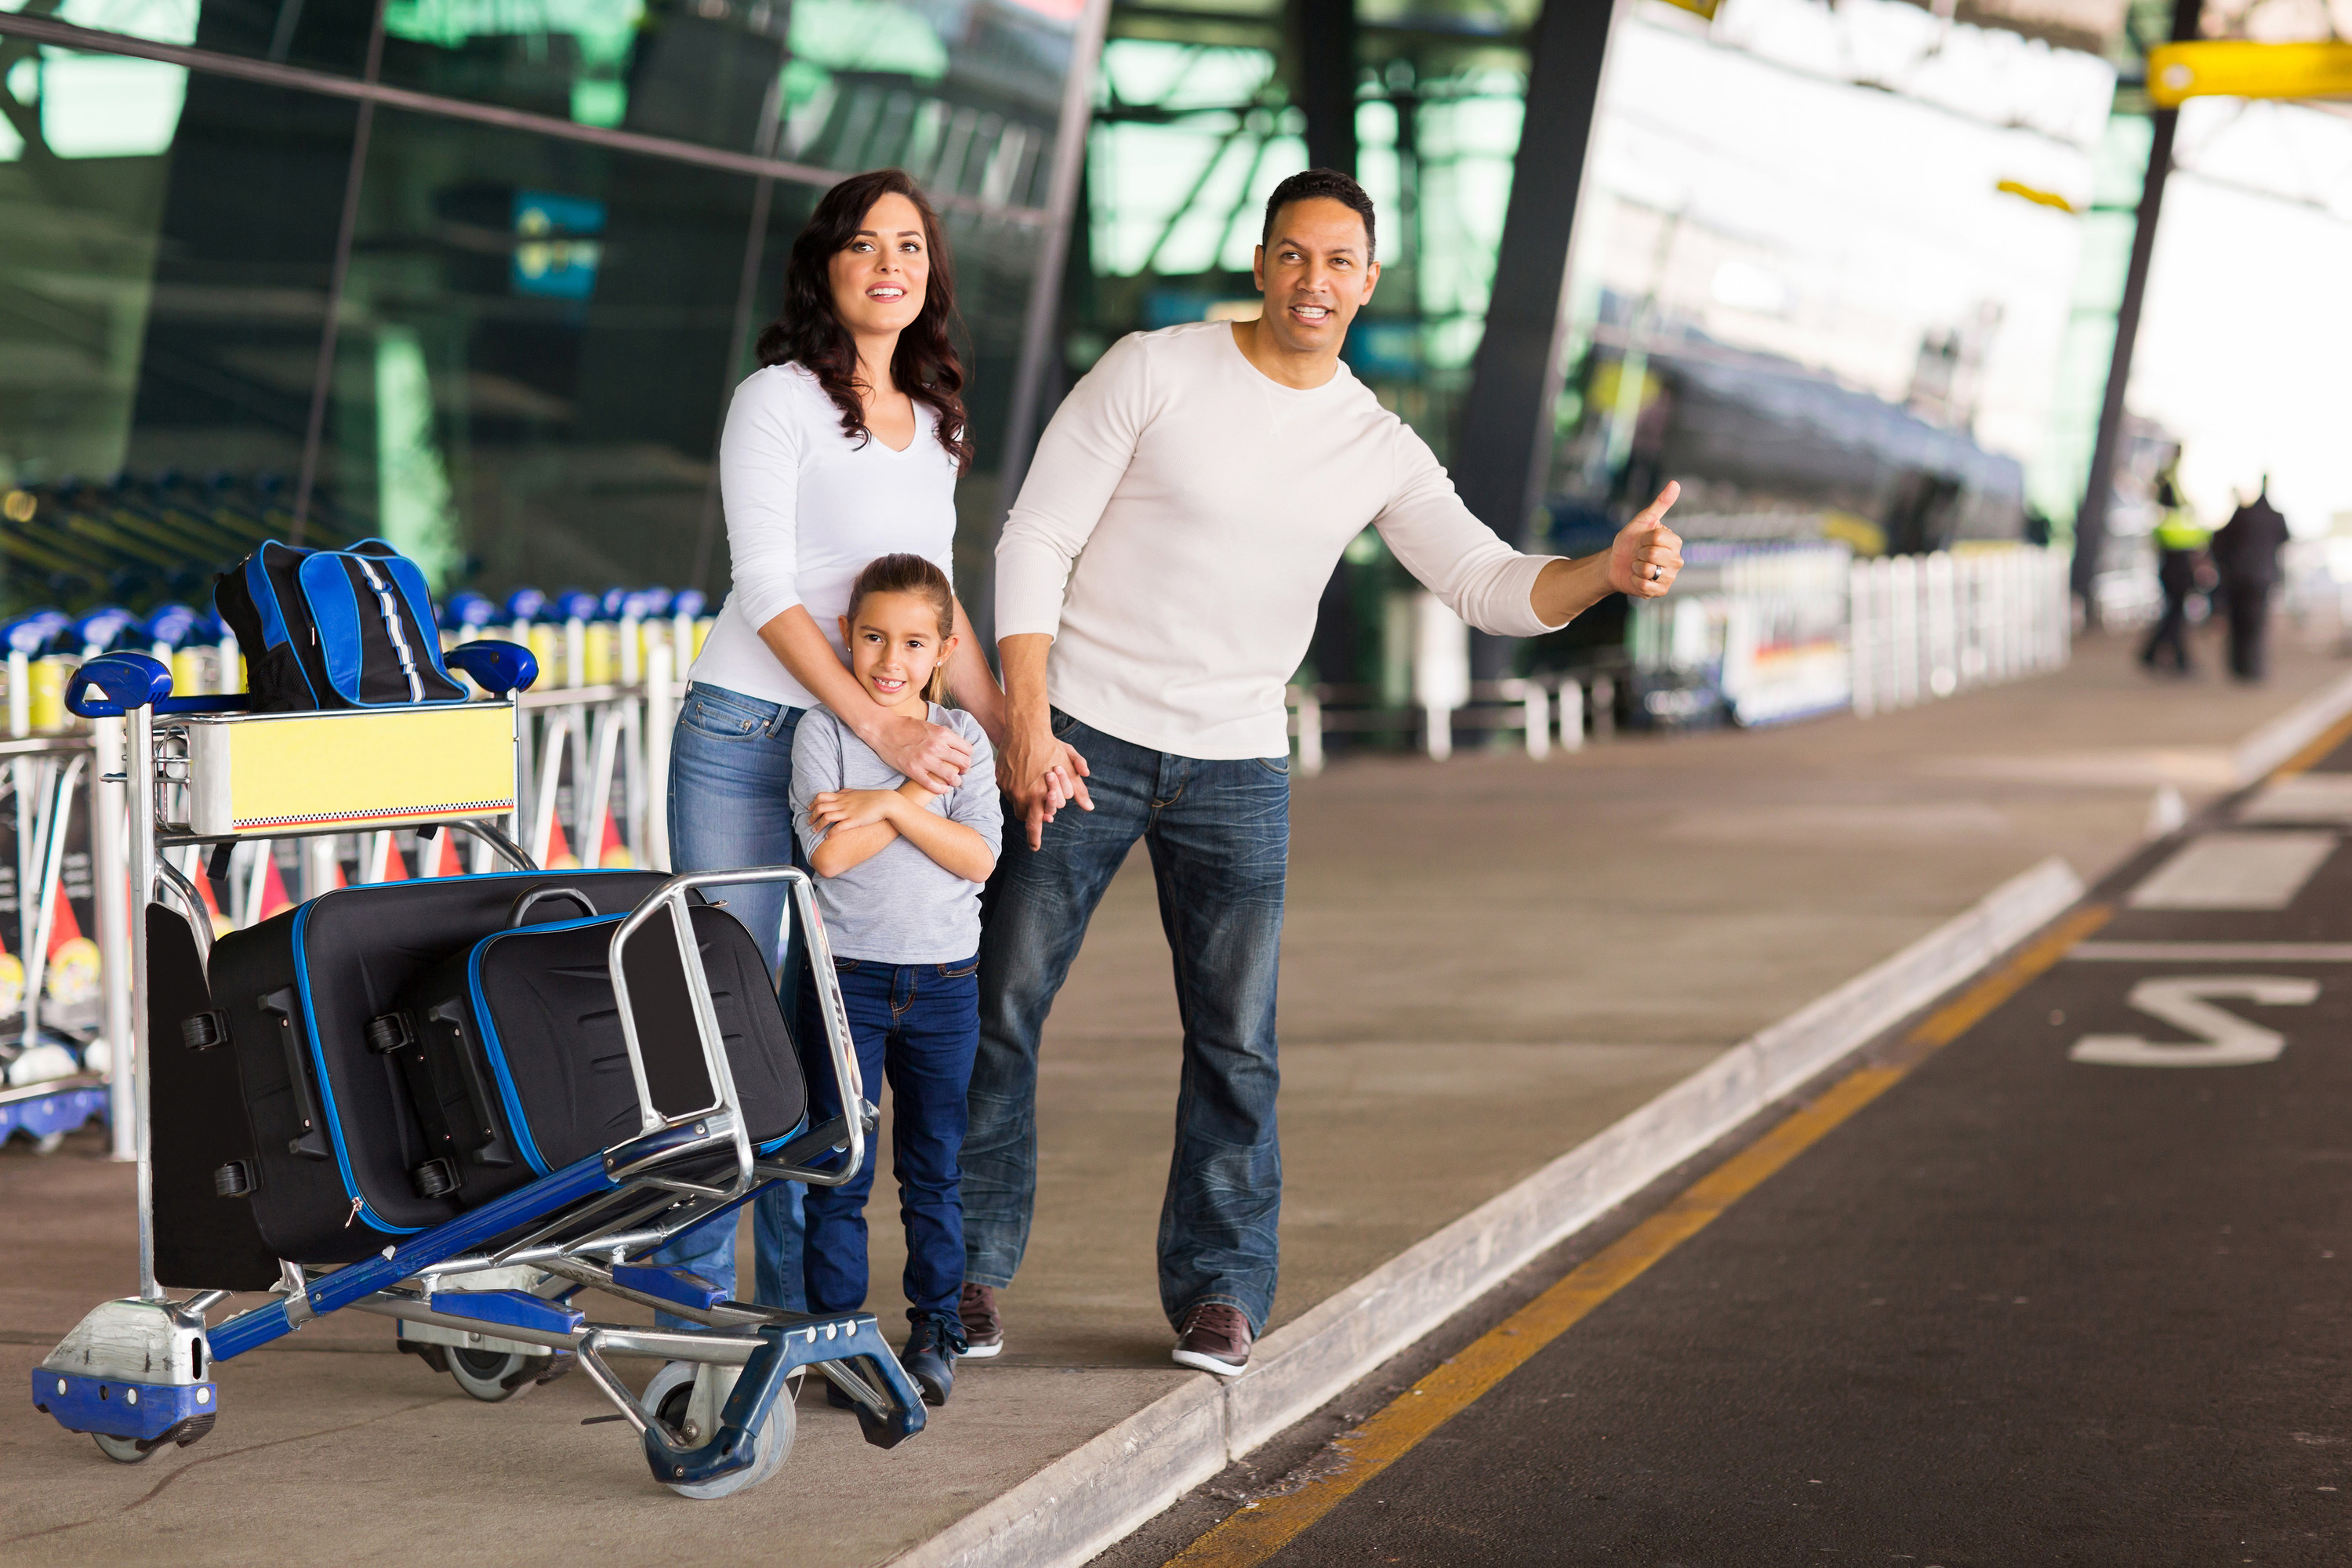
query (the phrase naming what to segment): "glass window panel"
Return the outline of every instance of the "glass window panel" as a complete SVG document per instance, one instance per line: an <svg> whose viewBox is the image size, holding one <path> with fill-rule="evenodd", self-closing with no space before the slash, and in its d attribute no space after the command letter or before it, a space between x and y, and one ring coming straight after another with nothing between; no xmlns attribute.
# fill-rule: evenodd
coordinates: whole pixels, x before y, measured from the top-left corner
<svg viewBox="0 0 2352 1568"><path fill-rule="evenodd" d="M143 610L164 599L201 600L214 571L284 525L300 459L354 118L352 105L102 57L37 55L21 47L6 70L17 142L0 167L0 608L54 603L77 611L110 600Z"/></svg>
<svg viewBox="0 0 2352 1568"><path fill-rule="evenodd" d="M423 91L497 104L588 125L622 129L748 153L761 150L761 128L772 112L785 60L787 5L716 0L390 0L381 79Z"/></svg>
<svg viewBox="0 0 2352 1568"><path fill-rule="evenodd" d="M363 72L374 14L374 0L201 0L193 43L201 48L354 76ZM129 5L135 0L83 0L92 5ZM159 6L168 0L147 0Z"/></svg>
<svg viewBox="0 0 2352 1568"><path fill-rule="evenodd" d="M717 431L735 356L736 304L756 184L749 178L550 138L381 110L373 131L344 299L320 469L321 499L418 558L440 589L678 584L690 564L711 490Z"/></svg>

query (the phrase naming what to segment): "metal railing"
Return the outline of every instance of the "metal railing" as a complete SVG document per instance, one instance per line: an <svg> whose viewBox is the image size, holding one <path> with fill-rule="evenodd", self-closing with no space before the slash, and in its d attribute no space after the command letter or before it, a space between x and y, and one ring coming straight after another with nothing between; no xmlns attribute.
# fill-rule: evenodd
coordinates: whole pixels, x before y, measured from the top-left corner
<svg viewBox="0 0 2352 1568"><path fill-rule="evenodd" d="M2072 608L2066 552L2053 548L2011 547L1895 557L1853 563L1849 578L1848 639L1854 712L1863 717L2036 674L2065 665L2071 653Z"/></svg>
<svg viewBox="0 0 2352 1568"><path fill-rule="evenodd" d="M61 693L78 658L8 658L9 738L0 741L0 784L15 810L15 927L0 926L0 1070L10 1089L102 1075L110 1090L114 1155L131 1159L135 1121L129 1113L131 1023L128 797L122 784L125 729L121 720L77 721L63 711ZM680 689L679 655L689 664L710 622L683 617L646 622L592 622L485 629L483 636L520 631L542 659L541 681L520 700L517 807L505 830L541 864L669 868L665 783ZM217 894L205 849L192 845L163 852L173 870L212 907L215 931L247 927L341 884L489 870L499 858L489 844L385 829L296 840L290 865L281 861L272 840L229 845ZM244 679L234 641L154 650L172 666L181 693L235 692ZM90 920L68 943L54 940L73 917L68 885L87 858ZM20 966L21 1003L8 1002L7 957ZM78 1050L82 1071L54 1053Z"/></svg>
<svg viewBox="0 0 2352 1568"><path fill-rule="evenodd" d="M1860 718L2063 667L2071 655L2072 615L2066 552L2053 548L2002 544L1846 563L1843 550L1818 545L1708 563L1685 578L1696 592L1636 605L1631 661L1482 683L1466 680L1466 631L1453 624L1465 647L1439 646L1444 673L1426 679L1421 667L1387 696L1374 687L1297 683L1286 689L1288 727L1299 772L1311 776L1326 766L1328 736L1382 736L1444 761L1463 731L1518 734L1532 759L1611 738L1625 682L1685 663L1702 671L1736 722L1768 721L1849 705ZM1416 658L1427 656L1445 618L1421 604L1410 618Z"/></svg>
<svg viewBox="0 0 2352 1568"><path fill-rule="evenodd" d="M1451 757L1458 730L1520 735L1527 755L1540 761L1556 750L1571 752L1613 738L1615 707L1622 673L1612 666L1469 683L1462 704L1427 701L1410 707L1367 705L1378 689L1324 684L1286 686L1287 727L1299 772L1309 777L1321 773L1327 762L1326 737L1336 734L1403 736L1433 761Z"/></svg>

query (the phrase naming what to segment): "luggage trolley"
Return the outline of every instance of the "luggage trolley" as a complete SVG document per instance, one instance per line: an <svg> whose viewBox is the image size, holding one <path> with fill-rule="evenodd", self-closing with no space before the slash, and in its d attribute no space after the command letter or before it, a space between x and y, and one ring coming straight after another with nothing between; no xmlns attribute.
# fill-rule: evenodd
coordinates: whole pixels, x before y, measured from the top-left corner
<svg viewBox="0 0 2352 1568"><path fill-rule="evenodd" d="M794 1436L793 1390L812 1367L851 1400L867 1442L888 1448L922 1429L925 1407L871 1313L798 1314L732 1301L701 1277L643 1261L660 1244L784 1179L839 1185L861 1168L874 1125L808 878L789 866L703 874L539 871L492 820L515 811L517 694L536 677L536 660L515 644L479 641L446 655L491 697L450 704L292 714L243 712L244 697L173 698L168 669L142 653L100 655L75 672L68 700L78 714L124 718L131 792L132 985L140 1240L138 1295L95 1308L32 1373L34 1405L125 1464L205 1436L218 1414L215 1366L345 1307L393 1318L403 1344L488 1400L579 1366L637 1434L654 1479L687 1497L719 1498L758 1484L782 1465ZM506 901L474 950L478 1003L482 949L510 937L567 946L570 983L611 986L596 1018L616 1021L635 1104L614 1113L635 1129L566 1164L532 1159L484 1203L458 1208L455 1159L419 1163L396 1203L366 1185L359 1098L404 1092L429 1143L428 1083L404 1058L407 1014L341 1017L384 1005L383 973L443 973L449 952L418 954L388 914L425 899ZM383 884L316 895L274 921L214 941L198 892L163 849L337 834L396 827L468 832L517 868L511 873ZM782 881L807 936L840 1117L811 1128L791 1065L792 1123L755 1137L720 1018L777 1003L750 938L701 889L751 881ZM294 1249L270 1247L254 1215L263 1196L281 1205L319 1191L352 1193L349 1215ZM671 1331L594 1321L572 1300L589 1287L697 1325ZM255 949L289 932L299 988L250 997ZM304 930L321 942L341 900L345 962L305 970ZM606 1363L615 1354L664 1359L643 1395L633 1394ZM754 979L715 994L708 963L730 942L753 956L724 973ZM399 1202L455 1211L429 1226L386 1218ZM340 1080L324 1041L362 1031L375 1063L346 1044ZM265 1289L272 1300L207 1324L235 1291ZM551 921L531 907L551 898L591 910L590 918ZM293 1130L286 1159L257 1142ZM212 1287L171 1298L158 1278ZM747 1032L782 1037L781 1013ZM691 1110L664 1112L684 1083ZM265 1122L265 1103L294 1120Z"/></svg>

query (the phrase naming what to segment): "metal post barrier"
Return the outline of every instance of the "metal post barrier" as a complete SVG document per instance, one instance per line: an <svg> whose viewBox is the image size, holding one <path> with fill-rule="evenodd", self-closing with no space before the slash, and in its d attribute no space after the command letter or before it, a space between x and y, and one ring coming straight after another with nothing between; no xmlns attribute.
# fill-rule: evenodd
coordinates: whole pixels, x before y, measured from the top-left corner
<svg viewBox="0 0 2352 1568"><path fill-rule="evenodd" d="M300 867L300 898L305 901L320 897L335 886L341 873L340 836L322 836L299 839Z"/></svg>
<svg viewBox="0 0 2352 1568"><path fill-rule="evenodd" d="M1530 760L1544 760L1550 752L1551 724L1549 695L1540 681L1529 679L1523 682L1525 745Z"/></svg>
<svg viewBox="0 0 2352 1568"><path fill-rule="evenodd" d="M1859 563L1849 575L1849 632L1848 640L1853 709L1859 717L1871 717L1882 704L1880 672L1882 629L1877 614L1884 562L1873 561Z"/></svg>
<svg viewBox="0 0 2352 1568"><path fill-rule="evenodd" d="M1444 761L1450 757L1452 750L1452 709L1436 703L1424 704L1424 746L1427 756L1433 761Z"/></svg>
<svg viewBox="0 0 2352 1568"><path fill-rule="evenodd" d="M1585 743L1586 688L1580 678L1571 674L1561 678L1559 688L1559 740L1561 750L1570 752L1581 752Z"/></svg>
<svg viewBox="0 0 2352 1568"><path fill-rule="evenodd" d="M677 698L673 689L673 650L666 644L656 640L647 647L646 660L644 734L646 774L643 827L646 862L651 868L666 871L672 869L667 829L667 803L673 727L676 720Z"/></svg>
<svg viewBox="0 0 2352 1568"><path fill-rule="evenodd" d="M1928 555L1925 564L1927 693L1937 698L1950 697L1959 689L1958 629L1959 603L1958 577L1952 555L1940 551Z"/></svg>
<svg viewBox="0 0 2352 1568"><path fill-rule="evenodd" d="M1452 712L1469 704L1472 686L1468 628L1436 595L1422 592L1412 596L1414 638L1412 677L1414 700L1425 714L1424 746L1431 760L1444 760L1452 754Z"/></svg>
<svg viewBox="0 0 2352 1568"><path fill-rule="evenodd" d="M152 811L145 799L131 792L129 779L152 766L149 757L126 758L126 722L118 717L96 721L89 821L102 1004L101 1037L106 1041L112 1159L131 1162L138 1154L136 1028L131 1014L131 978L135 962L130 920L143 917L144 898L130 898L131 806ZM62 780L53 809L59 824L71 816L71 776ZM29 982L26 1005L28 1023L36 1016ZM55 876L59 868L52 865L45 875Z"/></svg>
<svg viewBox="0 0 2352 1568"><path fill-rule="evenodd" d="M1325 766L1322 705L1317 689L1310 687L1291 687L1286 689L1286 701L1291 710L1290 731L1297 742L1297 761L1299 771L1304 776L1317 776Z"/></svg>
<svg viewBox="0 0 2352 1568"><path fill-rule="evenodd" d="M1918 702L1920 689L1917 567L1913 557L1904 556L1892 560L1888 584L1890 604L1889 630L1893 649L1892 694L1894 706L1907 707Z"/></svg>

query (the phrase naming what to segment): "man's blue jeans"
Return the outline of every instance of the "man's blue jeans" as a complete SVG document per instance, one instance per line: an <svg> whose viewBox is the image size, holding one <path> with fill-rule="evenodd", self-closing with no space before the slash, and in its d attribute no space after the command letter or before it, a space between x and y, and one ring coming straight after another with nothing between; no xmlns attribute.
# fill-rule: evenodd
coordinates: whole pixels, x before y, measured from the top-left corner
<svg viewBox="0 0 2352 1568"><path fill-rule="evenodd" d="M667 795L667 826L674 869L715 870L788 863L805 865L795 840L790 802L792 752L797 722L804 711L697 681L688 688L675 729ZM752 1200L757 1302L804 1312L803 1186L785 1182ZM776 941L788 895L782 883L749 883L710 889L760 941L788 1001L798 994L792 983L803 964L804 947L796 923L781 954ZM691 1269L734 1294L736 1215L732 1213L674 1239L656 1254L656 1262ZM692 1326L667 1314L656 1314L664 1327Z"/></svg>
<svg viewBox="0 0 2352 1568"><path fill-rule="evenodd" d="M878 1100L886 1079L892 1099L891 1143L908 1249L903 1281L910 1318L956 1312L965 1262L958 1161L966 1129L967 1095L976 1040L977 962L906 964L837 957L835 963L867 1099ZM823 1313L853 1311L865 1306L868 1287L866 1204L875 1181L878 1141L868 1141L866 1163L856 1176L838 1188L814 1184L806 1190L806 1281L811 1310ZM821 1041L813 1035L801 1046L813 1121L822 1122L842 1113ZM803 980L801 1015L813 1017L818 1005L812 981Z"/></svg>
<svg viewBox="0 0 2352 1568"><path fill-rule="evenodd" d="M1066 807L1045 829L1042 848L1033 852L1009 803L1003 856L987 890L981 955L980 1034L963 1161L967 1281L1003 1289L1013 1281L1027 1245L1036 1183L1035 1099L1040 1034L1100 898L1139 837L1148 845L1172 959L1184 1042L1174 1151L1158 1238L1160 1300L1172 1325L1204 1302L1235 1306L1261 1331L1273 1303L1277 1274L1281 1173L1276 1113L1278 1077L1275 1004L1288 843L1288 759L1202 761L1156 752L1110 737L1057 710L1053 731L1087 759L1093 812Z"/></svg>

